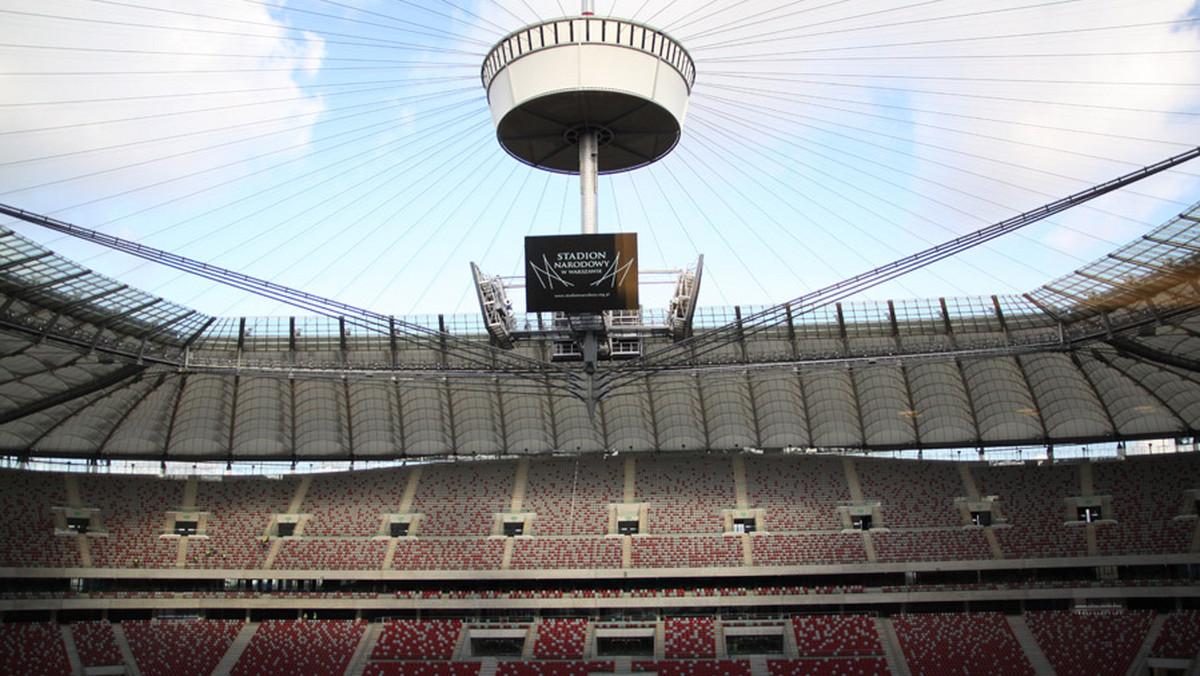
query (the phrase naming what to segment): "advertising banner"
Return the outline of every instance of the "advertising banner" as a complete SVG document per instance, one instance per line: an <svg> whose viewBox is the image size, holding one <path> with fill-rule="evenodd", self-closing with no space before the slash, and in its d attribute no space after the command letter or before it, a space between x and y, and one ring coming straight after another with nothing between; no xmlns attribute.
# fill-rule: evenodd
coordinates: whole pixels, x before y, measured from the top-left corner
<svg viewBox="0 0 1200 676"><path fill-rule="evenodd" d="M638 308L638 290L637 245L635 232L610 234L566 235L525 237L526 267L526 310L532 312L574 312L583 313Z"/></svg>

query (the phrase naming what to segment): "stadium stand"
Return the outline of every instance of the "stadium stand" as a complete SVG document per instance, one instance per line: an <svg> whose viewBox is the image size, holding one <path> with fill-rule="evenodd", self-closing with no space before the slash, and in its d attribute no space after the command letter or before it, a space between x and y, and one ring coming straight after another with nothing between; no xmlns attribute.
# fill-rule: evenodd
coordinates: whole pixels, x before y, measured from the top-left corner
<svg viewBox="0 0 1200 676"><path fill-rule="evenodd" d="M614 460L609 461L593 458L548 458L531 461L524 505L525 510L536 514L532 534L539 536L605 535L608 531L608 505L621 501L623 494L623 464Z"/></svg>
<svg viewBox="0 0 1200 676"><path fill-rule="evenodd" d="M419 662L369 662L364 671L364 676L478 676L482 664L478 662Z"/></svg>
<svg viewBox="0 0 1200 676"><path fill-rule="evenodd" d="M1031 676L1034 672L1028 658L1023 652L1002 614L998 613L948 613L944 614L912 614L900 615L893 618L895 631L910 668L914 676L937 676L954 673L985 673L1000 676Z"/></svg>
<svg viewBox="0 0 1200 676"><path fill-rule="evenodd" d="M799 655L804 656L866 656L883 655L883 650L874 621L868 615L813 615L799 616L792 619L792 625Z"/></svg>
<svg viewBox="0 0 1200 676"><path fill-rule="evenodd" d="M1195 659L1200 652L1200 610L1172 612L1167 616L1162 629L1152 646L1151 656L1173 659Z"/></svg>
<svg viewBox="0 0 1200 676"><path fill-rule="evenodd" d="M859 658L833 658L791 659L787 660L773 659L767 662L769 676L889 676L894 673L883 658L871 657L861 657Z"/></svg>
<svg viewBox="0 0 1200 676"><path fill-rule="evenodd" d="M232 669L232 676L280 676L342 674L349 665L350 659L366 627L365 622L342 620L266 620L259 625L249 644Z"/></svg>
<svg viewBox="0 0 1200 676"><path fill-rule="evenodd" d="M464 623L458 620L397 620L384 622L380 636L371 653L371 660L395 659L434 660L448 660L452 658Z"/></svg>
<svg viewBox="0 0 1200 676"><path fill-rule="evenodd" d="M0 673L34 676L62 676L71 672L61 630L56 623L48 622L23 623L0 623Z"/></svg>
<svg viewBox="0 0 1200 676"><path fill-rule="evenodd" d="M643 661L635 660L632 664L633 672L654 672L659 676L751 676L750 662L746 660L685 660Z"/></svg>
<svg viewBox="0 0 1200 676"><path fill-rule="evenodd" d="M1153 618L1153 613L1141 611L1097 611L1087 612L1031 611L1025 615L1030 630L1059 676L1121 676L1125 674L1145 639Z"/></svg>
<svg viewBox="0 0 1200 676"><path fill-rule="evenodd" d="M172 676L206 676L212 673L245 624L239 620L176 620L156 621L130 620L122 623L134 659L143 674L168 674Z"/></svg>
<svg viewBox="0 0 1200 676"><path fill-rule="evenodd" d="M771 532L786 532L842 529L843 523L835 507L852 501L841 459L832 457L816 457L808 458L763 456L748 459L746 466L747 492L750 506L765 509L767 530Z"/></svg>
<svg viewBox="0 0 1200 676"><path fill-rule="evenodd" d="M684 658L712 658L716 656L716 638L713 617L669 617L664 620L664 656L669 659Z"/></svg>
<svg viewBox="0 0 1200 676"><path fill-rule="evenodd" d="M81 662L84 667L109 666L122 664L124 660L121 654L112 625L106 621L94 621L90 622L77 622L70 625L73 638Z"/></svg>
<svg viewBox="0 0 1200 676"><path fill-rule="evenodd" d="M533 656L538 659L551 660L578 660L583 658L588 627L588 619L545 619L538 624L537 637L533 650Z"/></svg>

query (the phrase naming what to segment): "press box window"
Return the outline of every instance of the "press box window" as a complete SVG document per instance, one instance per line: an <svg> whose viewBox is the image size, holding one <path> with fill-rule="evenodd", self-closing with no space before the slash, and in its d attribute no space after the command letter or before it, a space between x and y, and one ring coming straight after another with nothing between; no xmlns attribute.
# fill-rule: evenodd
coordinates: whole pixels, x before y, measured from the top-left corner
<svg viewBox="0 0 1200 676"><path fill-rule="evenodd" d="M505 522L503 525L503 534L507 537L513 537L522 535L524 528L524 521L517 521L515 522Z"/></svg>
<svg viewBox="0 0 1200 676"><path fill-rule="evenodd" d="M289 537L294 535L296 527L296 523L292 522L279 522L277 525L277 533L279 537Z"/></svg>
<svg viewBox="0 0 1200 676"><path fill-rule="evenodd" d="M1086 523L1091 523L1102 518L1101 515L1101 511L1099 506L1081 506L1077 508L1077 520Z"/></svg>
<svg viewBox="0 0 1200 676"><path fill-rule="evenodd" d="M67 529L82 534L86 534L90 528L90 518L84 517L67 517Z"/></svg>
<svg viewBox="0 0 1200 676"><path fill-rule="evenodd" d="M971 517L972 523L977 526L990 526L992 522L992 516L990 511L971 511Z"/></svg>
<svg viewBox="0 0 1200 676"><path fill-rule="evenodd" d="M196 535L198 530L198 521L182 521L176 520L174 524L174 533L181 536L189 536Z"/></svg>
<svg viewBox="0 0 1200 676"><path fill-rule="evenodd" d="M392 537L408 537L409 529L410 524L407 522L391 522L389 525L389 535Z"/></svg>
<svg viewBox="0 0 1200 676"><path fill-rule="evenodd" d="M735 518L733 521L733 529L735 533L752 533L756 531L756 518Z"/></svg>
<svg viewBox="0 0 1200 676"><path fill-rule="evenodd" d="M621 535L635 535L639 533L639 521L635 520L623 520L618 521L617 532Z"/></svg>
<svg viewBox="0 0 1200 676"><path fill-rule="evenodd" d="M862 515L852 515L851 517L853 526L855 530L859 530L866 531L871 529L872 523L872 516L868 514Z"/></svg>

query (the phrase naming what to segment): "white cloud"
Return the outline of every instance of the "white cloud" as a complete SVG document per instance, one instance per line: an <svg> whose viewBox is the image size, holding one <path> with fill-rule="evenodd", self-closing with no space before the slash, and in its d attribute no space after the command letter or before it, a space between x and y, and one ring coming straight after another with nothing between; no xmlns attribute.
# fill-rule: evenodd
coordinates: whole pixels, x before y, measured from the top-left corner
<svg viewBox="0 0 1200 676"><path fill-rule="evenodd" d="M295 146L302 150L323 104L319 98L306 94L297 79L318 73L324 54L324 40L309 32L295 33L274 17L268 3L224 3L202 2L163 6L174 11L159 11L116 4L59 0L9 0L0 23L0 43L22 46L0 49L0 91L4 91L0 127L0 199L47 211L151 184L165 184L146 200L181 195L211 179L184 179L201 171Z"/></svg>

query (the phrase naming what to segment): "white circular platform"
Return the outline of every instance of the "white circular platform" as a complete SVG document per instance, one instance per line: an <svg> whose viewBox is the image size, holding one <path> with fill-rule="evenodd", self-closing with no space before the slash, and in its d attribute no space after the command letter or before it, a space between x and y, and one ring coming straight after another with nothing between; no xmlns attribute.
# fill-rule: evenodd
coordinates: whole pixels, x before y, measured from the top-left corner
<svg viewBox="0 0 1200 676"><path fill-rule="evenodd" d="M496 44L483 63L482 77L500 144L516 158L535 167L563 173L579 173L579 159L576 140L582 130L598 130L602 146L599 156L599 173L621 172L651 163L670 152L678 141L695 76L694 62L682 45L662 32L627 20L579 16L535 24L514 32Z"/></svg>

